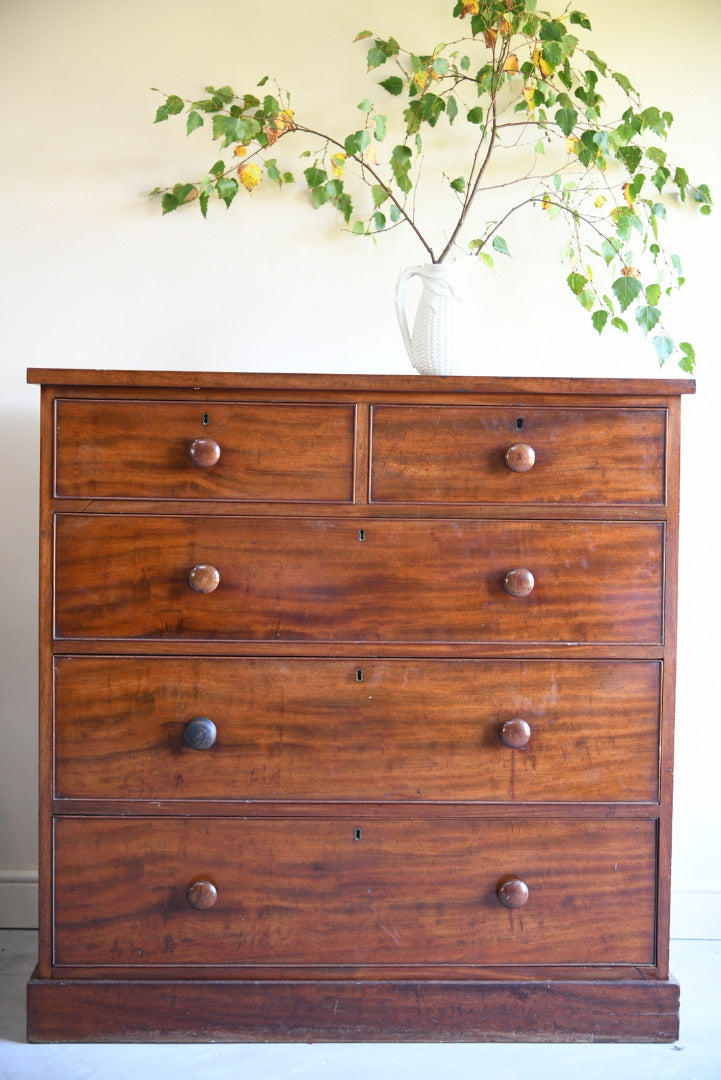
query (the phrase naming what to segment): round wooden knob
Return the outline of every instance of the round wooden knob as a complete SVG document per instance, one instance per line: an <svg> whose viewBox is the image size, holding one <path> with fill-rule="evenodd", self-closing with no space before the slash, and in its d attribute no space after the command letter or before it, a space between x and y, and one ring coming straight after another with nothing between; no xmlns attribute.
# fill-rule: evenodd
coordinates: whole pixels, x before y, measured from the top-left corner
<svg viewBox="0 0 721 1080"><path fill-rule="evenodd" d="M209 564L198 564L191 569L189 576L189 582L190 586L194 591L205 594L213 593L220 583L220 576L218 570L213 566Z"/></svg>
<svg viewBox="0 0 721 1080"><path fill-rule="evenodd" d="M523 443L517 443L510 446L505 453L505 461L508 468L515 472L521 473L529 471L535 465L535 451L530 445Z"/></svg>
<svg viewBox="0 0 721 1080"><path fill-rule="evenodd" d="M209 468L215 465L218 461L220 457L221 451L219 444L213 439L205 437L199 437L192 442L188 450L189 456L193 464L201 468Z"/></svg>
<svg viewBox="0 0 721 1080"><path fill-rule="evenodd" d="M186 890L186 894L187 900L190 906L197 910L207 910L211 908L217 903L218 896L216 887L211 881L200 879L191 883Z"/></svg>
<svg viewBox="0 0 721 1080"><path fill-rule="evenodd" d="M502 726L500 730L500 738L505 745L511 748L518 749L526 746L530 740L531 734L531 727L523 718L513 718L506 721Z"/></svg>
<svg viewBox="0 0 721 1080"><path fill-rule="evenodd" d="M215 744L217 732L216 727L212 720L206 717L195 717L189 721L184 730L184 741L191 748L197 750L205 750L210 748Z"/></svg>
<svg viewBox="0 0 721 1080"><path fill-rule="evenodd" d="M508 594L514 597L521 598L529 596L533 590L535 585L535 581L534 576L531 571L526 568L516 568L511 570L505 575L504 582L504 587Z"/></svg>
<svg viewBox="0 0 721 1080"><path fill-rule="evenodd" d="M510 909L514 909L522 907L528 901L529 895L529 890L527 885L520 879L514 876L508 876L499 883L496 890L496 894L501 904Z"/></svg>

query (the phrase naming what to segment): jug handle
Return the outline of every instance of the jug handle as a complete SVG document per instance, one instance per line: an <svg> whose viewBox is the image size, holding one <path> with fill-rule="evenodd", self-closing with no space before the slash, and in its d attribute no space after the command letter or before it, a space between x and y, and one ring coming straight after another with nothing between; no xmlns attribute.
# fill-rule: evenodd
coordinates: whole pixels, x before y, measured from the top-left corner
<svg viewBox="0 0 721 1080"><path fill-rule="evenodd" d="M405 291L408 280L419 272L420 268L416 266L407 268L402 271L398 278L396 286L396 312L403 340L409 357L411 354L411 340L405 307Z"/></svg>

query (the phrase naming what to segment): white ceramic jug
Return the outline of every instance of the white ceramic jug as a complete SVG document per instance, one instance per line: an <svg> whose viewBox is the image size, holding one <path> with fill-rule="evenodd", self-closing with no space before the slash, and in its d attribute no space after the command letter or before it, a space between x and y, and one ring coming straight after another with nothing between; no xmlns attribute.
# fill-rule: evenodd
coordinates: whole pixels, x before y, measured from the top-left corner
<svg viewBox="0 0 721 1080"><path fill-rule="evenodd" d="M459 374L462 367L466 334L464 304L464 263L442 263L409 267L400 273L396 288L396 309L401 332L411 364L420 374L445 375ZM409 330L405 302L406 285L413 276L421 279L422 289L415 316L412 335Z"/></svg>

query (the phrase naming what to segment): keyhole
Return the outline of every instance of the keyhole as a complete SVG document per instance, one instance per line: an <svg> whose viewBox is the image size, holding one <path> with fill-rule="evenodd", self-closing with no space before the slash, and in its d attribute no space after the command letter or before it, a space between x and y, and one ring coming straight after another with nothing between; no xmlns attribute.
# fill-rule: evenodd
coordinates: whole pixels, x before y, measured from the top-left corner
<svg viewBox="0 0 721 1080"><path fill-rule="evenodd" d="M362 832L361 828L357 828L356 827L354 836L356 841L360 841L362 838Z"/></svg>
<svg viewBox="0 0 721 1080"><path fill-rule="evenodd" d="M359 529L358 534L358 540L361 542L365 541L366 535L365 529Z"/></svg>
<svg viewBox="0 0 721 1080"><path fill-rule="evenodd" d="M516 421L516 426L517 430L522 430L524 425L524 423L523 418L518 418Z"/></svg>
<svg viewBox="0 0 721 1080"><path fill-rule="evenodd" d="M208 413L204 413L202 416L202 422L203 426L208 426L210 422Z"/></svg>
<svg viewBox="0 0 721 1080"><path fill-rule="evenodd" d="M356 672L356 681L358 682L362 682L364 678L364 674L362 669L357 669Z"/></svg>

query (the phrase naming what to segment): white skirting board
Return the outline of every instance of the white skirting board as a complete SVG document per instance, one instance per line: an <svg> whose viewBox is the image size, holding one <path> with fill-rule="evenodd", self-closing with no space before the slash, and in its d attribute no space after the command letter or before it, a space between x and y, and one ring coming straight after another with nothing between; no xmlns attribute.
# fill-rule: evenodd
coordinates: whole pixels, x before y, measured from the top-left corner
<svg viewBox="0 0 721 1080"><path fill-rule="evenodd" d="M706 940L721 938L721 889L708 887L692 890L672 891L671 938ZM0 928L13 929L32 929L37 927L37 872L0 870Z"/></svg>

